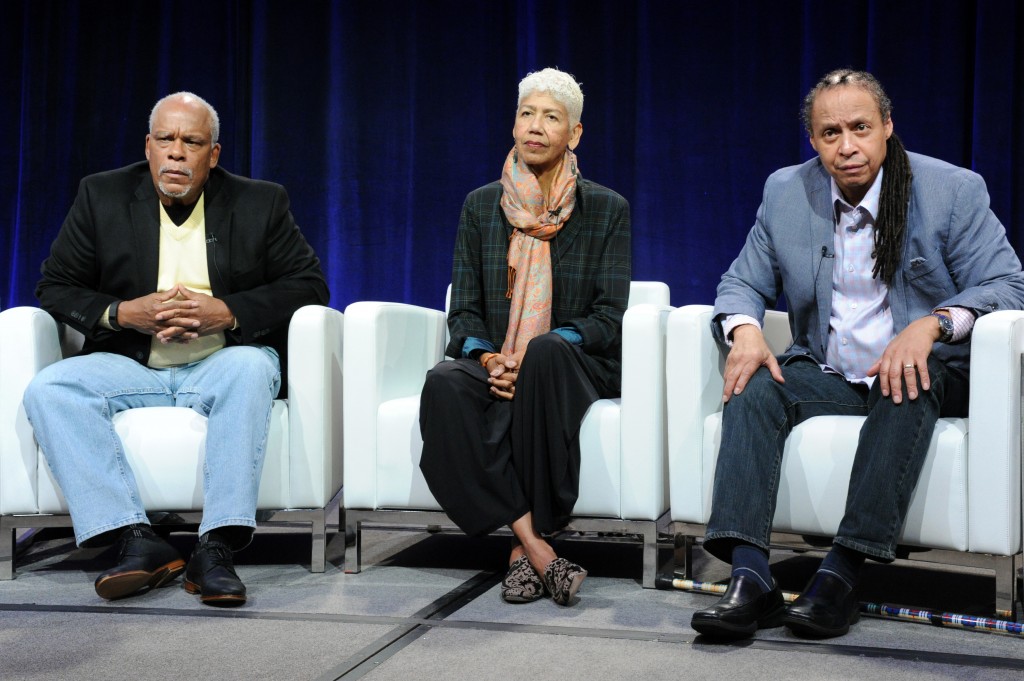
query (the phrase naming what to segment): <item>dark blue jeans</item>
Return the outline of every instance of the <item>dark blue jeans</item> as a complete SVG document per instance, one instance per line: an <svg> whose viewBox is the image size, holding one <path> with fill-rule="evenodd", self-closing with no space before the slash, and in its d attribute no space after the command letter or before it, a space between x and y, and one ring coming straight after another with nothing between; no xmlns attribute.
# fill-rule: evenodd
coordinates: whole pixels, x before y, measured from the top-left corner
<svg viewBox="0 0 1024 681"><path fill-rule="evenodd" d="M704 543L706 551L729 563L733 547L744 542L768 550L779 485L779 476L786 437L797 424L817 415L855 415L867 417L861 430L850 480L845 513L834 542L882 561L893 561L897 541L926 456L935 423L940 416L966 416L968 405L968 378L963 372L948 367L933 357L929 357L930 391L920 391L916 400L908 400L904 386L904 401L897 405L881 394L877 380L872 387L849 383L840 375L824 373L811 358L795 357L782 367L785 384L777 383L763 366L756 372L742 393L731 398L724 410L722 439L716 468L712 508Z"/></svg>

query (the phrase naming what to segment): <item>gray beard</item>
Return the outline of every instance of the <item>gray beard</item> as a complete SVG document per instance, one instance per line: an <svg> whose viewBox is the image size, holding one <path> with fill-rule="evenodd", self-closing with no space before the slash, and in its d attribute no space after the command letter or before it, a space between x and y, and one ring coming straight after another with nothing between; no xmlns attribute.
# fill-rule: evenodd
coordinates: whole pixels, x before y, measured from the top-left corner
<svg viewBox="0 0 1024 681"><path fill-rule="evenodd" d="M187 196L192 190L193 186L191 183L184 189L177 191L172 191L167 188L162 181L158 182L158 187L161 193L170 198L181 198Z"/></svg>
<svg viewBox="0 0 1024 681"><path fill-rule="evenodd" d="M161 193L170 198L181 198L186 196L193 190L193 175L191 169L182 169L189 177L190 183L184 189L177 191L170 191L165 185L162 180L158 181L157 185ZM161 175L166 171L172 169L172 166L164 166L159 169Z"/></svg>

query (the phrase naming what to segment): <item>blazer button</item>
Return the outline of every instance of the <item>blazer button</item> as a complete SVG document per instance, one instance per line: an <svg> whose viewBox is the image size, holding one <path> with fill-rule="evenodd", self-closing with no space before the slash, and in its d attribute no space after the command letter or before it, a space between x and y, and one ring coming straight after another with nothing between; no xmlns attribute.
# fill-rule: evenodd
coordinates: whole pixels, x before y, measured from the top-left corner
<svg viewBox="0 0 1024 681"><path fill-rule="evenodd" d="M138 351L134 353L134 357L137 361L142 362L144 358L144 354L140 351Z"/></svg>

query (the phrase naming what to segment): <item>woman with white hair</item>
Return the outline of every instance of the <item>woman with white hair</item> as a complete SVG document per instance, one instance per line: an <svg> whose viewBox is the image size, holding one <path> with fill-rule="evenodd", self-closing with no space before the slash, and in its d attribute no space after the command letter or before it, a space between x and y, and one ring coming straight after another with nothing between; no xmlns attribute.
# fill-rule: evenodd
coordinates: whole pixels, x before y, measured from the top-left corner
<svg viewBox="0 0 1024 681"><path fill-rule="evenodd" d="M469 193L462 208L454 257L447 354L456 360L442 362L428 373L421 400L420 424L424 443L420 466L431 491L452 520L469 535L482 535L508 525L514 533L509 570L502 584L502 598L513 603L532 602L549 594L560 605L570 605L587 571L558 555L544 536L566 524L578 497L580 460L579 427L588 407L598 399L620 395L621 327L631 276L630 216L628 202L616 193L581 177L573 151L581 140L583 93L571 75L551 68L527 75L520 83L512 146L505 160L500 180Z"/></svg>

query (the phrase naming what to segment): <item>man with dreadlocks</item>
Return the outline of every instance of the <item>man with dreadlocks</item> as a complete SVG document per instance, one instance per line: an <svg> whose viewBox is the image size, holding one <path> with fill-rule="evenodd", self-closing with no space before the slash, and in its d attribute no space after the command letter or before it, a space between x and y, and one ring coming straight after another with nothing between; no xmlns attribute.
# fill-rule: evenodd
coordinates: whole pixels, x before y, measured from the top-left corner
<svg viewBox="0 0 1024 681"><path fill-rule="evenodd" d="M754 225L742 250L718 286L712 329L725 350L723 430L704 548L733 567L729 588L720 601L692 616L693 629L710 636L745 637L760 629L784 624L799 636L827 637L845 634L860 615L856 589L865 558L890 562L938 417L967 415L970 336L976 317L1000 308L1024 308L1024 275L1003 227L990 209L985 183L976 173L906 151L893 131L891 103L876 78L865 72L840 70L827 74L804 98L803 120L817 159L778 171L768 178ZM830 552L799 598L788 609L768 567L769 540L785 439L796 423L823 414L866 416L854 461L845 512ZM779 358L772 355L760 330L765 311L784 292L794 344Z"/></svg>

